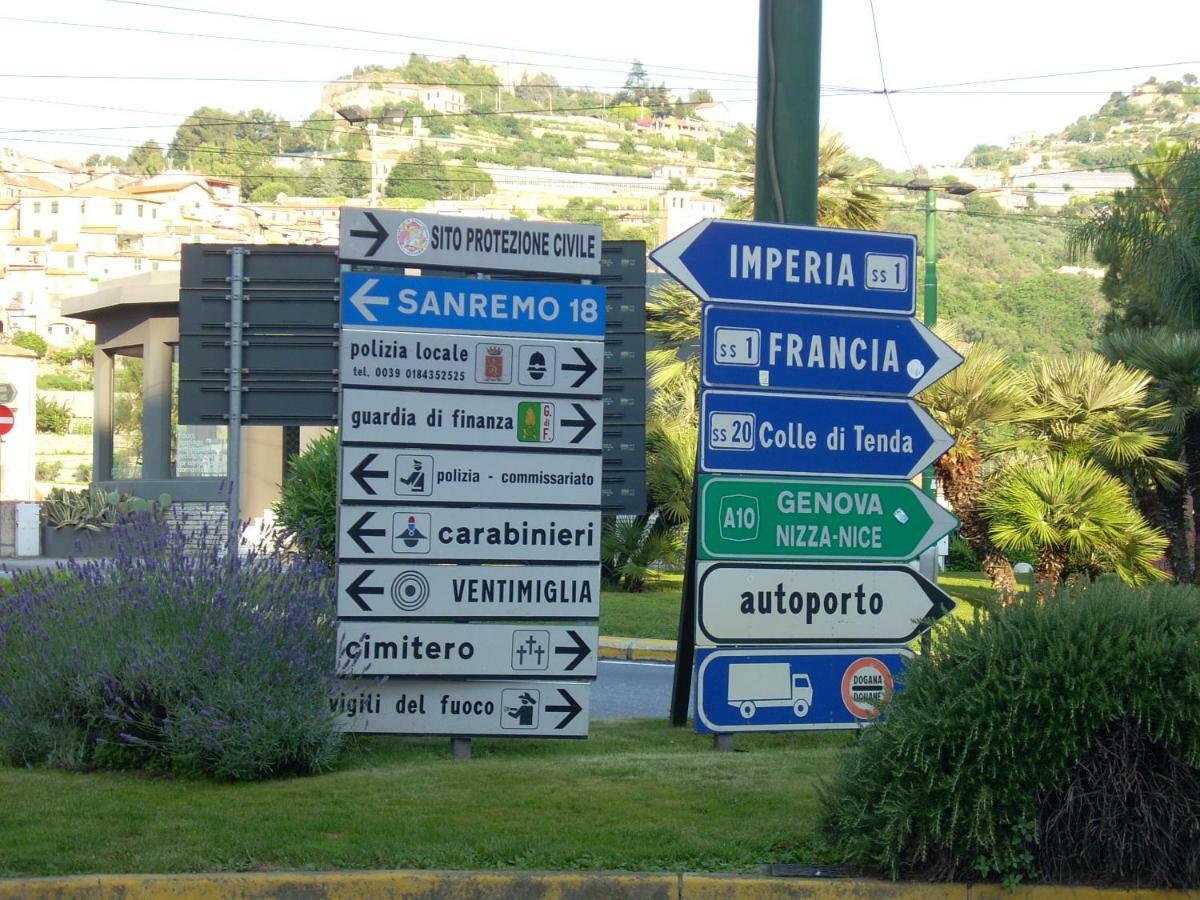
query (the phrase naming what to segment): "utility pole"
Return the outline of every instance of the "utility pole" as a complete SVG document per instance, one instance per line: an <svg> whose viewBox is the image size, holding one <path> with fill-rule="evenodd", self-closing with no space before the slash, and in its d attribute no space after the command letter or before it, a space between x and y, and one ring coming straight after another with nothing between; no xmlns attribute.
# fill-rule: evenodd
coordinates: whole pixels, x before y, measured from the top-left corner
<svg viewBox="0 0 1200 900"><path fill-rule="evenodd" d="M818 166L821 26L822 0L760 0L759 35L758 99L756 133L755 221L816 225ZM686 725L695 652L695 578L697 546L699 475L698 466L694 471L689 529L670 718L674 726ZM732 734L715 735L716 749L732 750Z"/></svg>
<svg viewBox="0 0 1200 900"><path fill-rule="evenodd" d="M936 194L933 186L927 186L925 192L925 279L923 301L923 323L932 330L937 322L937 260L936 237ZM931 582L936 584L938 579L937 543L922 553L918 562L921 573ZM929 466L922 473L922 489L932 500L937 501L937 489L933 467ZM931 634L927 630L921 637L921 653L928 655L932 650Z"/></svg>

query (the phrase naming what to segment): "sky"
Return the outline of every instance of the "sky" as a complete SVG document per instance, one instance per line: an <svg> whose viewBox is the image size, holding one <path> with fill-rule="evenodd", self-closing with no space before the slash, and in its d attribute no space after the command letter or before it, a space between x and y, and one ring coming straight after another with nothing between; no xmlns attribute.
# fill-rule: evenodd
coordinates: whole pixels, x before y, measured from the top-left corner
<svg viewBox="0 0 1200 900"><path fill-rule="evenodd" d="M35 156L82 160L94 152L125 154L149 137L168 143L176 123L201 104L234 110L261 107L298 122L317 107L321 85L361 64L401 64L414 50L436 58L456 55L548 70L563 84L615 89L623 83L631 59L641 59L653 79L681 91L704 87L753 123L759 4L750 0L606 0L602 3L541 0L450 0L421 4L344 0L334 4L295 0L57 0L52 4L0 4L0 141ZM821 122L843 134L855 152L896 168L957 162L977 143L1005 144L1015 133L1056 131L1102 104L1109 94L1155 75L1162 81L1200 70L1200 1L1162 0L1140 4L1110 0L874 0L879 42L877 50L869 0L824 0ZM965 82L988 83L919 91L914 88ZM880 90L887 79L896 120ZM1065 77L1027 77L1104 70Z"/></svg>

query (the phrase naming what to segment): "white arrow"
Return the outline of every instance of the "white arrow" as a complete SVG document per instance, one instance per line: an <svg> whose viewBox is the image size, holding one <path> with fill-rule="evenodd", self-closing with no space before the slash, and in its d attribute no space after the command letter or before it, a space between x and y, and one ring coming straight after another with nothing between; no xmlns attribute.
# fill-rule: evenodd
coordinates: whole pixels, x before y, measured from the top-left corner
<svg viewBox="0 0 1200 900"><path fill-rule="evenodd" d="M366 279L350 298L350 301L362 317L370 323L374 323L378 321L377 317L370 310L371 306L385 305L389 302L387 297L374 296L370 293L378 283L378 279Z"/></svg>

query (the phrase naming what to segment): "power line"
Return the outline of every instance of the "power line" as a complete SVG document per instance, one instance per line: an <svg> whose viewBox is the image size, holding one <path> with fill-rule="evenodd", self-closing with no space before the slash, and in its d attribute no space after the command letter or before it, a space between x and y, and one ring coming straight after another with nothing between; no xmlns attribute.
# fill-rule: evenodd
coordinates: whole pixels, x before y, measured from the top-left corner
<svg viewBox="0 0 1200 900"><path fill-rule="evenodd" d="M874 0L868 0L872 23L882 88L882 93L885 99L899 140L910 169L915 171L915 167L906 142L888 89L887 84L875 9Z"/></svg>
<svg viewBox="0 0 1200 900"><path fill-rule="evenodd" d="M427 36L383 31L339 25L253 15L248 14L147 2L143 0L107 0L107 2L164 10L168 10L262 22L314 28L430 42L460 46L500 50L507 52L524 53L585 61L624 64L624 60L510 46L465 41ZM663 71L673 71L710 76L725 76L750 81L755 81L756 75L715 71L690 67L645 63L644 65Z"/></svg>
<svg viewBox="0 0 1200 900"><path fill-rule="evenodd" d="M1167 68L1190 65L1200 65L1200 60L1181 61L1079 70L1054 72L1031 75L1010 76L966 81L941 83L897 89L895 93L928 91L933 89L966 87L1022 81L1047 79L1159 68Z"/></svg>

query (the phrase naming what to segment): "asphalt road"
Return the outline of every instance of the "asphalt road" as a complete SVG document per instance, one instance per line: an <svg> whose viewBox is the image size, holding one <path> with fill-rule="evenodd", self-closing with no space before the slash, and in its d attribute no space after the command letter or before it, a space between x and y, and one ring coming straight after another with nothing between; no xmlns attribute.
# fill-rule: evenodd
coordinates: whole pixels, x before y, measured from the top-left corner
<svg viewBox="0 0 1200 900"><path fill-rule="evenodd" d="M597 680L592 689L591 718L660 718L665 720L668 716L674 667L669 664L605 660L600 660Z"/></svg>

